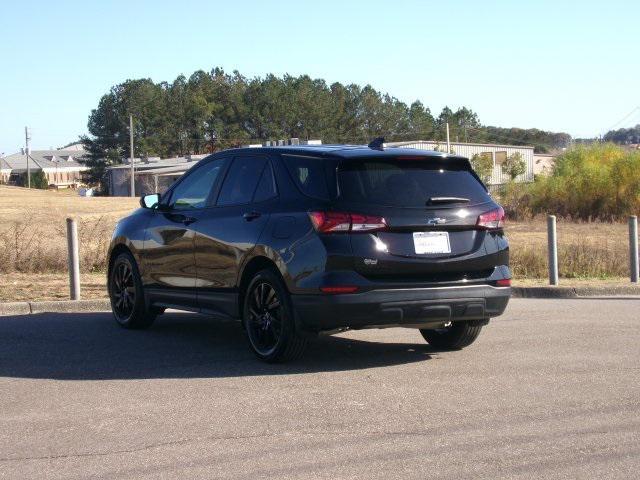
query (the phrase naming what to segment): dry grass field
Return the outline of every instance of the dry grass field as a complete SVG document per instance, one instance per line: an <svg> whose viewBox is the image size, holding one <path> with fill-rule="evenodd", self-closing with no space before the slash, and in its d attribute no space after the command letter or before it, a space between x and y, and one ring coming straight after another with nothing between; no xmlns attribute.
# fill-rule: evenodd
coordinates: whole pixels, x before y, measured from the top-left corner
<svg viewBox="0 0 640 480"><path fill-rule="evenodd" d="M575 279L627 277L629 273L628 240L628 226L624 223L586 222L577 223L559 220L557 223L559 272L561 277ZM542 218L524 222L507 222L506 234L510 242L511 264L515 278L545 278L547 274L547 242L546 219Z"/></svg>
<svg viewBox="0 0 640 480"><path fill-rule="evenodd" d="M138 206L138 199L115 197L80 197L74 190L61 191L29 190L17 187L0 186L0 273L4 274L13 272L34 273L55 273L66 270L67 264L65 219L71 216L78 220L80 246L81 268L82 272L101 271L104 267L106 250L115 222Z"/></svg>
<svg viewBox="0 0 640 480"><path fill-rule="evenodd" d="M0 301L27 299L51 299L68 298L65 218L72 216L78 219L79 227L83 298L104 297L104 273L107 247L115 221L138 207L138 200L124 197L80 197L73 191L46 191L0 186ZM612 282L623 281L628 274L628 236L626 223L575 223L558 220L558 231L560 276L573 282L601 279ZM547 275L546 226L544 218L527 222L508 222L506 231L511 245L511 260L515 279L543 283Z"/></svg>

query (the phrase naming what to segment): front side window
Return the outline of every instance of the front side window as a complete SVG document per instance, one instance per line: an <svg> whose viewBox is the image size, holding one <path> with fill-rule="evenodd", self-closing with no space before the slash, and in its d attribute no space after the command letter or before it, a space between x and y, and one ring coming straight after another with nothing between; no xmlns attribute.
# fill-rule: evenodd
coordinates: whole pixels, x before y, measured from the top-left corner
<svg viewBox="0 0 640 480"><path fill-rule="evenodd" d="M217 203L220 206L226 206L247 204L251 202L262 173L267 162L266 157L256 156L244 156L235 157L222 185Z"/></svg>
<svg viewBox="0 0 640 480"><path fill-rule="evenodd" d="M216 181L226 162L225 160L216 160L201 166L196 166L197 170L193 172L179 184L176 186L171 195L171 208L179 210L197 208L205 208L207 199Z"/></svg>

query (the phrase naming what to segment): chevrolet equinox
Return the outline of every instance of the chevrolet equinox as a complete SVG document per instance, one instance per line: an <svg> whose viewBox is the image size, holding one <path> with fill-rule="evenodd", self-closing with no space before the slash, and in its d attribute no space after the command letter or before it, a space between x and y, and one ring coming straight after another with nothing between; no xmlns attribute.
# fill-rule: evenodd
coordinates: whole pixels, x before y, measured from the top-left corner
<svg viewBox="0 0 640 480"><path fill-rule="evenodd" d="M400 327L417 329L433 349L457 350L472 344L491 317L503 314L510 296L509 246L503 231L504 213L464 157L437 152L372 146L321 145L231 149L211 155L197 163L164 193L141 197L141 208L117 223L109 250L108 287L114 318L125 328L146 328L166 307L241 320L255 355L268 362L286 361L300 356L310 338L320 333L334 333L349 329Z"/></svg>

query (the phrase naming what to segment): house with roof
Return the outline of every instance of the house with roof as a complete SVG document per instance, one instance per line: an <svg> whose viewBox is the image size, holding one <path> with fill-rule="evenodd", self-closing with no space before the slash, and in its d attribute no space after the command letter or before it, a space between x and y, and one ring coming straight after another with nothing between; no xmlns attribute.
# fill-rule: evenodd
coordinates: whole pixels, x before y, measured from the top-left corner
<svg viewBox="0 0 640 480"><path fill-rule="evenodd" d="M49 185L56 188L76 188L81 182L82 173L89 168L77 161L84 156L85 151L77 149L67 150L30 150L26 152L23 148L21 152L3 157L0 167L0 181L7 184L18 184L22 175L26 174L27 170L32 172L43 171Z"/></svg>
<svg viewBox="0 0 640 480"><path fill-rule="evenodd" d="M8 183L11 172L11 168L4 159L5 158L0 157L0 184L6 184Z"/></svg>

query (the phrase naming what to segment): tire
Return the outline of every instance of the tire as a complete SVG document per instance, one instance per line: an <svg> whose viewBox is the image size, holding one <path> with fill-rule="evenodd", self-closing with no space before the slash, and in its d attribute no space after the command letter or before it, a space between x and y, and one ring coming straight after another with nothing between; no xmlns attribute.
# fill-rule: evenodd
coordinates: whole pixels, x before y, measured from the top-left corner
<svg viewBox="0 0 640 480"><path fill-rule="evenodd" d="M459 321L453 323L448 327L440 329L421 329L420 331L423 337L428 343L428 344L436 349L445 350L458 350L466 347L472 344L478 337L486 321Z"/></svg>
<svg viewBox="0 0 640 480"><path fill-rule="evenodd" d="M302 356L307 346L307 340L296 331L293 311L290 296L283 282L277 274L267 269L257 273L249 283L243 296L243 322L249 343L253 351L261 360L271 363L276 363L294 360Z"/></svg>
<svg viewBox="0 0 640 480"><path fill-rule="evenodd" d="M146 307L140 274L134 258L128 251L118 254L113 263L109 273L108 286L109 296L114 317L120 326L130 329L144 329L152 325L159 311Z"/></svg>

